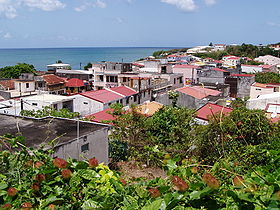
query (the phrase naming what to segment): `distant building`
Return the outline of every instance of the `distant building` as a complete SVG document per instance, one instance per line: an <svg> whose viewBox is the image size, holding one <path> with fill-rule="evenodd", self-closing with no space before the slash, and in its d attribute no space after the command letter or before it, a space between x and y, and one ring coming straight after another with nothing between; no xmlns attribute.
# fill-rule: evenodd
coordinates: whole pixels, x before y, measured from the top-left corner
<svg viewBox="0 0 280 210"><path fill-rule="evenodd" d="M263 70L262 66L254 65L241 65L242 73L252 74L260 72L264 71Z"/></svg>
<svg viewBox="0 0 280 210"><path fill-rule="evenodd" d="M229 76L230 74L230 72L226 70L218 68L214 68L210 67L211 68L203 68L197 71L197 78L196 83L199 84L199 83L206 84L217 84L215 85L221 84L225 84L225 77Z"/></svg>
<svg viewBox="0 0 280 210"><path fill-rule="evenodd" d="M218 113L220 115L226 115L230 113L233 109L221 106L216 104L208 103L207 103L196 111L196 121L200 124L208 124L208 121L212 118L217 117ZM220 118L219 118L216 120L220 120Z"/></svg>
<svg viewBox="0 0 280 210"><path fill-rule="evenodd" d="M223 65L226 67L232 67L232 68L236 67L241 64L241 58L236 56L224 56L223 59L224 60Z"/></svg>
<svg viewBox="0 0 280 210"><path fill-rule="evenodd" d="M272 93L263 95L260 95L258 98L250 99L247 101L247 108L250 109L258 109L265 110L268 104L280 104L280 92L276 92Z"/></svg>
<svg viewBox="0 0 280 210"><path fill-rule="evenodd" d="M16 118L12 116L0 115L0 136L7 134L18 135L20 128L20 135L24 136L26 140L26 146L29 147L38 148L44 145L46 150L53 149L54 151L53 157L57 157L65 159L72 158L79 160L88 159L94 157L96 157L100 163L108 164L109 160L108 155L108 129L109 127L103 124L99 124L88 122L66 119L46 117L42 119L20 118ZM54 147L50 146L48 143L54 140Z"/></svg>
<svg viewBox="0 0 280 210"><path fill-rule="evenodd" d="M58 63L53 64L47 65L47 70L50 72L55 72L57 70L61 69L70 70L71 68L70 64Z"/></svg>
<svg viewBox="0 0 280 210"><path fill-rule="evenodd" d="M73 110L73 103L74 97L65 96L50 94L42 94L40 95L30 96L21 98L21 99L23 102L23 109L26 110L35 110L35 111L43 109L43 107L48 106L54 108L55 110L59 110L63 108L65 108L72 112Z"/></svg>
<svg viewBox="0 0 280 210"><path fill-rule="evenodd" d="M35 76L36 86L36 90L46 93L53 94L57 94L57 95L61 94L65 94L66 92L65 84L66 82L64 79L53 74L48 74L40 76Z"/></svg>
<svg viewBox="0 0 280 210"><path fill-rule="evenodd" d="M93 73L92 71L84 70L73 70L57 69L54 74L60 77L70 79L74 78L82 80L87 80L85 81L92 82L93 80Z"/></svg>
<svg viewBox="0 0 280 210"><path fill-rule="evenodd" d="M180 64L182 65L174 65L173 68L173 73L179 73L183 74L183 77L184 85L188 85L191 84L196 83L197 79L197 72L202 68L199 66L184 64Z"/></svg>
<svg viewBox="0 0 280 210"><path fill-rule="evenodd" d="M231 74L230 76L226 77L225 82L225 83L230 85L230 96L235 98L237 97L242 98L248 96L250 96L250 89L251 85L255 82L255 75L247 74Z"/></svg>
<svg viewBox="0 0 280 210"><path fill-rule="evenodd" d="M259 56L259 57L254 59L255 61L265 63L263 64L272 65L280 65L280 58L270 55L266 55L264 56Z"/></svg>
<svg viewBox="0 0 280 210"><path fill-rule="evenodd" d="M65 85L66 87L66 93L70 95L72 94L86 92L84 91L90 90L90 89L87 84L88 84L88 83L76 78L72 78L72 79L67 80Z"/></svg>
<svg viewBox="0 0 280 210"><path fill-rule="evenodd" d="M270 94L276 92L280 92L280 84L266 84L256 83L256 82L251 85L250 94L250 98L252 99L257 98L261 95Z"/></svg>

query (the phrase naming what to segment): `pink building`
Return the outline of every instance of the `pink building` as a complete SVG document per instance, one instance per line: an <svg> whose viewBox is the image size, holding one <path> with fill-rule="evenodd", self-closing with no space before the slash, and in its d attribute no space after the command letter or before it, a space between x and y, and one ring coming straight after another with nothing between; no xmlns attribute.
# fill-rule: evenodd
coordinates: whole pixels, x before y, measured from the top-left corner
<svg viewBox="0 0 280 210"><path fill-rule="evenodd" d="M180 65L177 65L173 66L173 73L182 73L183 75L183 80L185 85L191 84L197 80L197 71L202 68L201 67L193 65L184 64Z"/></svg>

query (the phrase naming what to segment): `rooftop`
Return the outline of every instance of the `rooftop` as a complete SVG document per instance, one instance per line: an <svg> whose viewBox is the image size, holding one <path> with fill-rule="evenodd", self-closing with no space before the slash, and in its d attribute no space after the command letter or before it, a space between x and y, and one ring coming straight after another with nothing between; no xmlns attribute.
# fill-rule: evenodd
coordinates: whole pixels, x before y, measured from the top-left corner
<svg viewBox="0 0 280 210"><path fill-rule="evenodd" d="M151 116L153 115L159 110L163 107L163 104L153 101L154 102L147 102L141 105L138 105L136 108L137 112L146 116Z"/></svg>
<svg viewBox="0 0 280 210"><path fill-rule="evenodd" d="M84 96L91 99L98 101L102 103L107 103L109 102L118 100L124 98L121 95L108 90L102 89L104 90L91 91L83 92L85 93L80 93L80 95Z"/></svg>
<svg viewBox="0 0 280 210"><path fill-rule="evenodd" d="M40 94L42 95L37 95L25 97L22 99L25 101L37 101L48 102L52 104L54 103L66 101L73 100L74 98L75 97L67 96L58 95L50 94Z"/></svg>
<svg viewBox="0 0 280 210"><path fill-rule="evenodd" d="M251 74L232 74L229 76L242 77L252 77L255 75Z"/></svg>
<svg viewBox="0 0 280 210"><path fill-rule="evenodd" d="M71 78L73 79L69 79L66 83L66 87L80 87L85 86L84 82L82 80L75 78Z"/></svg>
<svg viewBox="0 0 280 210"><path fill-rule="evenodd" d="M224 72L229 72L225 70L224 69L216 68L215 68L210 69L212 70Z"/></svg>
<svg viewBox="0 0 280 210"><path fill-rule="evenodd" d="M76 74L91 75L92 73L92 72L85 70L69 70L63 69L59 69L55 71L57 72L55 73L68 74Z"/></svg>
<svg viewBox="0 0 280 210"><path fill-rule="evenodd" d="M184 64L179 64L181 65L176 65L172 68L199 68L199 66L192 65Z"/></svg>
<svg viewBox="0 0 280 210"><path fill-rule="evenodd" d="M12 80L8 79L10 80L1 80L0 82L0 86L1 86L5 89L9 89L10 90L16 88L14 87L15 81L16 80Z"/></svg>
<svg viewBox="0 0 280 210"><path fill-rule="evenodd" d="M114 110L110 108L107 109L106 109L102 111L89 115L84 118L86 118L93 122L103 123L103 121L108 121L116 119L110 114L108 114Z"/></svg>
<svg viewBox="0 0 280 210"><path fill-rule="evenodd" d="M200 86L193 86L189 87L185 87L177 89L176 90L180 92L191 96L198 99L202 99L209 96L217 96L221 94L221 92L219 91L206 88L204 88Z"/></svg>
<svg viewBox="0 0 280 210"><path fill-rule="evenodd" d="M47 74L42 76L44 80L45 80L47 84L51 85L60 84L64 84L65 82L65 80L64 79L57 76L53 74Z"/></svg>
<svg viewBox="0 0 280 210"><path fill-rule="evenodd" d="M229 113L234 110L233 109L221 106L216 104L212 104L208 103L209 104L205 104L204 106L197 110L197 114L196 117L200 119L208 121L210 118L212 116L218 113L222 113L225 114Z"/></svg>
<svg viewBox="0 0 280 210"><path fill-rule="evenodd" d="M110 90L111 90L125 96L129 96L137 94L138 93L134 90L126 86L121 86L117 87L110 88Z"/></svg>
<svg viewBox="0 0 280 210"><path fill-rule="evenodd" d="M36 147L41 144L46 143L57 138L57 143L62 144L74 140L77 136L77 121L75 120L54 118L49 117L44 119L16 118L12 116L0 115L0 136L8 133L14 135L21 135L25 137L26 141L26 146L31 147ZM89 122L79 121L79 130L80 136L82 136L95 131L103 129L108 127L105 125L97 124Z"/></svg>
<svg viewBox="0 0 280 210"><path fill-rule="evenodd" d="M68 67L71 65L69 64L60 63L57 63L53 64L47 65L47 67Z"/></svg>

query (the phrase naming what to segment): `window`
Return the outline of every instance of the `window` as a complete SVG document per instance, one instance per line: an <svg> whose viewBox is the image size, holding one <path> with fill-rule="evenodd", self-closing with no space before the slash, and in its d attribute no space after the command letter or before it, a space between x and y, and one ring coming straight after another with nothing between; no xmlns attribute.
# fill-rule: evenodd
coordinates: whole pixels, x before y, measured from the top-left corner
<svg viewBox="0 0 280 210"><path fill-rule="evenodd" d="M123 99L122 100L121 98L120 103L123 104Z"/></svg>
<svg viewBox="0 0 280 210"><path fill-rule="evenodd" d="M29 88L29 83L26 83L26 88Z"/></svg>
<svg viewBox="0 0 280 210"><path fill-rule="evenodd" d="M126 105L130 104L129 103L129 97L127 97L126 100Z"/></svg>
<svg viewBox="0 0 280 210"><path fill-rule="evenodd" d="M174 77L174 84L176 84L176 79Z"/></svg>
<svg viewBox="0 0 280 210"><path fill-rule="evenodd" d="M36 103L32 103L32 106L37 106L39 104Z"/></svg>
<svg viewBox="0 0 280 210"><path fill-rule="evenodd" d="M83 139L84 142L88 141L87 140L87 136L84 136Z"/></svg>
<svg viewBox="0 0 280 210"><path fill-rule="evenodd" d="M261 91L261 89L260 88L256 88L256 90Z"/></svg>
<svg viewBox="0 0 280 210"><path fill-rule="evenodd" d="M88 102L83 102L83 104L88 105Z"/></svg>
<svg viewBox="0 0 280 210"><path fill-rule="evenodd" d="M84 152L89 151L89 143L82 145L81 148L81 152Z"/></svg>
<svg viewBox="0 0 280 210"><path fill-rule="evenodd" d="M104 76L102 75L99 76L101 82L105 81L104 80Z"/></svg>
<svg viewBox="0 0 280 210"><path fill-rule="evenodd" d="M138 101L137 100L137 95L134 95L134 102Z"/></svg>

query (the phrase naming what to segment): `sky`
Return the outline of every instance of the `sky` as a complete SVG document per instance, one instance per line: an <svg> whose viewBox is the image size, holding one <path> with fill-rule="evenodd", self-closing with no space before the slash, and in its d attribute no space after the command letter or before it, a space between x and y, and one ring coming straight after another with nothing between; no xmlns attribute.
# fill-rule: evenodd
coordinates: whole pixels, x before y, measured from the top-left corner
<svg viewBox="0 0 280 210"><path fill-rule="evenodd" d="M245 43L258 44L266 44L279 42L280 24L280 0L159 0L0 0L0 48L29 48L62 47L189 47L199 45L206 45L210 43L239 44Z"/></svg>

